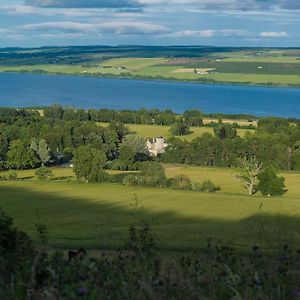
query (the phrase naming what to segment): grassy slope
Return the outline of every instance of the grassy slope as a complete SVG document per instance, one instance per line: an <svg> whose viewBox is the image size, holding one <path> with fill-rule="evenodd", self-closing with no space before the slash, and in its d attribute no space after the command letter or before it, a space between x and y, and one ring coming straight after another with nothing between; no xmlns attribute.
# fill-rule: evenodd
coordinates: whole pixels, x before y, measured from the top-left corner
<svg viewBox="0 0 300 300"><path fill-rule="evenodd" d="M121 185L103 184L80 184L73 181L41 183L35 180L14 182L0 182L0 206L15 218L16 225L33 235L37 215L49 227L51 244L64 247L78 246L103 247L116 247L124 243L129 225L134 221L133 214L132 199L137 196L143 209L140 216L144 217L152 221L155 231L159 237L159 245L165 248L184 249L198 244L202 241L202 233L230 241L236 244L257 243L260 237L261 221L263 221L265 229L264 241L268 238L272 240L280 238L289 240L291 235L296 235L300 224L300 203L298 199L300 188L296 183L300 180L300 173L285 174L290 192L282 198L264 198L258 195L252 197L248 196L234 176L234 171L229 169L211 169L171 165L167 165L166 170L168 176L185 173L198 182L209 178L222 187L221 193L213 194L170 190L166 189L125 187ZM54 169L57 178L72 176L72 169ZM33 171L24 171L18 175L28 178L33 175Z"/></svg>

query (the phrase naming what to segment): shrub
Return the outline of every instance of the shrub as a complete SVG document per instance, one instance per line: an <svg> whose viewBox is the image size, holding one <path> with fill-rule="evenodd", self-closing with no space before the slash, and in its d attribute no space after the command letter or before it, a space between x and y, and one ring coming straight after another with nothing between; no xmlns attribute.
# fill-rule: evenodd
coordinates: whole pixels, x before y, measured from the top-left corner
<svg viewBox="0 0 300 300"><path fill-rule="evenodd" d="M219 191L221 190L219 186L214 185L210 180L207 180L203 182L201 187L201 191L206 192L210 192L210 193Z"/></svg>
<svg viewBox="0 0 300 300"><path fill-rule="evenodd" d="M171 180L171 188L175 189L190 190L192 189L191 181L189 177L186 175L179 175L175 177Z"/></svg>
<svg viewBox="0 0 300 300"><path fill-rule="evenodd" d="M202 191L202 187L200 183L192 181L191 184L191 190L200 192Z"/></svg>
<svg viewBox="0 0 300 300"><path fill-rule="evenodd" d="M39 180L44 181L49 180L54 176L53 172L50 168L44 167L42 167L40 168L35 171L35 175L38 179Z"/></svg>
<svg viewBox="0 0 300 300"><path fill-rule="evenodd" d="M137 254L148 255L152 253L155 248L155 246L156 238L152 232L151 225L144 221L141 221L136 224L132 224L129 229L129 239L126 246L130 250L136 253Z"/></svg>
<svg viewBox="0 0 300 300"><path fill-rule="evenodd" d="M139 184L138 177L139 176L135 175L132 174L127 176L123 179L123 184L127 186L135 186Z"/></svg>
<svg viewBox="0 0 300 300"><path fill-rule="evenodd" d="M17 172L13 170L9 171L5 174L2 176L0 176L0 181L12 181L17 179Z"/></svg>
<svg viewBox="0 0 300 300"><path fill-rule="evenodd" d="M0 299L25 299L26 291L26 286L24 283L28 281L33 259L34 251L31 239L23 232L16 229L13 225L13 220L2 211L0 209ZM19 297L14 294L14 293L18 293ZM19 296L22 292L23 297Z"/></svg>

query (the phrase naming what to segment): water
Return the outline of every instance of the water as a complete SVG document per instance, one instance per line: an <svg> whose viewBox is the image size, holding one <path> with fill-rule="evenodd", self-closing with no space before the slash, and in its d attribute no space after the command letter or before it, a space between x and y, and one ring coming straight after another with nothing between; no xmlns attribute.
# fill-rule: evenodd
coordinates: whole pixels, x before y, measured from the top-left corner
<svg viewBox="0 0 300 300"><path fill-rule="evenodd" d="M287 88L235 85L181 83L175 82L136 80L109 79L85 77L26 74L0 73L0 106L20 107L37 106L45 106L53 104L83 108L139 109L144 108L153 108L164 109L169 108L179 113L189 109L199 109L207 113L218 112L229 114L250 114L259 116L266 115L300 118L300 88Z"/></svg>

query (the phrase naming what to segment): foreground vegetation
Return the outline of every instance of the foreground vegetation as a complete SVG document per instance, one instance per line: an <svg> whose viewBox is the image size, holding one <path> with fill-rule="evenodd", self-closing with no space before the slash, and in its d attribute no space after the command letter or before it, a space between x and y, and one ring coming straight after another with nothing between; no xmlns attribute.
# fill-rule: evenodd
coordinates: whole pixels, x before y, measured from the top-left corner
<svg viewBox="0 0 300 300"><path fill-rule="evenodd" d="M99 251L97 256L89 256L85 249L68 252L68 259L60 252L47 252L48 234L47 227L40 223L36 223L36 231L39 237L38 247L33 245L30 238L23 232L13 227L13 220L0 210L0 296L4 299L111 299L185 299L299 299L298 267L299 251L286 244L274 249L272 253L268 254L261 250L259 246L253 245L247 253L239 252L228 246L208 238L206 247L196 248L193 254L177 255L172 254L167 256L156 251L156 244L157 236L153 234L151 226L143 220L137 220L129 226L126 240L124 244L126 251L120 251L112 255Z"/></svg>
<svg viewBox="0 0 300 300"><path fill-rule="evenodd" d="M16 49L0 51L1 62L0 67L0 72L25 72L59 74L67 74L109 77L158 79L214 83L234 83L294 86L300 86L300 67L299 60L300 52L296 49L261 49L219 48L197 47L75 47L67 47L62 49L58 48L28 49L24 50Z"/></svg>

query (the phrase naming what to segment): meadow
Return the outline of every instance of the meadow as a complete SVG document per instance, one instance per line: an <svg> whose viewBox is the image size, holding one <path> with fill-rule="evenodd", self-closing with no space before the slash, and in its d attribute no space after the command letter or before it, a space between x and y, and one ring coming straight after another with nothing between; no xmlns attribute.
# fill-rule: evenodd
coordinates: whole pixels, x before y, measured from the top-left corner
<svg viewBox="0 0 300 300"><path fill-rule="evenodd" d="M167 139L173 136L172 135L169 131L170 127L171 126L161 125L154 125L132 124L126 124L126 125L130 130L131 131L144 138L152 138L162 136ZM207 133L214 134L214 131L212 127L190 127L190 129L191 133L187 135L181 136L176 136L179 138L183 140L189 141L189 142L196 138L201 136L203 133ZM239 136L243 137L248 133L246 132L251 132L254 130L246 129L237 129L237 132ZM108 126L108 123L98 123L102 126Z"/></svg>
<svg viewBox="0 0 300 300"><path fill-rule="evenodd" d="M300 86L300 52L294 49L279 50L275 49L257 49L247 50L231 49L223 53L221 49L194 49L159 48L147 48L127 49L119 48L102 50L99 54L97 48L85 50L85 56L80 56L81 49L64 49L69 54L62 56L63 52L43 49L43 51L23 51L21 57L19 52L0 53L1 62L0 67L0 72L26 72L62 74L87 75L105 77L118 77L175 80L180 81L209 82L273 85ZM210 71L202 73L194 72L195 69Z"/></svg>
<svg viewBox="0 0 300 300"><path fill-rule="evenodd" d="M300 215L299 188L300 173L282 173L286 178L287 194L280 198L270 197L264 197L257 195L250 197L235 177L236 170L232 169L212 168L204 168L192 166L174 165L165 165L166 175L170 177L180 174L187 174L192 179L200 182L209 178L221 187L221 192L215 193L204 193L155 188L128 187L118 184L83 184L76 182L72 170L68 168L53 168L55 176L50 182L39 182L33 177L34 173L32 170L18 172L18 181L0 183L0 207L13 217L17 226L36 238L35 231L35 223L40 222L45 223L49 231L50 245L63 248L84 246L95 249L115 249L123 246L127 238L129 226L138 219L146 219L152 226L154 231L158 238L158 245L161 249L176 250L189 250L202 245L210 237L227 242L237 247L242 247L257 244L269 245L277 241L284 242L299 241L298 229L300 224Z"/></svg>

